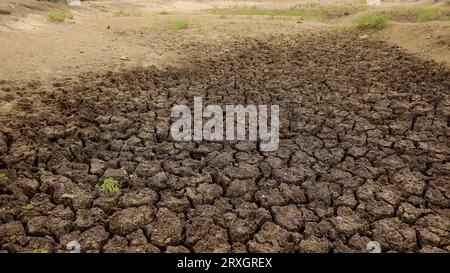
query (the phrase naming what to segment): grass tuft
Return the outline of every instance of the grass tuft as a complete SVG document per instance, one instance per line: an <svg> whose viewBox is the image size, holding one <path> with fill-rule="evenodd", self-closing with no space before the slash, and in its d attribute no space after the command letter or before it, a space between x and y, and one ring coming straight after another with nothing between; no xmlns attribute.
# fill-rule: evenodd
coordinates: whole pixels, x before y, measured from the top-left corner
<svg viewBox="0 0 450 273"><path fill-rule="evenodd" d="M125 10L121 9L113 12L113 16L116 17L138 17L142 15L142 12L135 10Z"/></svg>
<svg viewBox="0 0 450 273"><path fill-rule="evenodd" d="M73 16L70 11L62 9L54 8L50 8L52 9L47 10L47 16L50 20L58 22L63 22L67 19L73 19Z"/></svg>
<svg viewBox="0 0 450 273"><path fill-rule="evenodd" d="M29 203L29 204L22 206L23 209L27 211L31 211L34 207L33 204Z"/></svg>
<svg viewBox="0 0 450 273"><path fill-rule="evenodd" d="M389 23L390 19L388 16L384 15L373 15L367 14L359 17L355 20L357 27L363 29L380 29L384 27Z"/></svg>
<svg viewBox="0 0 450 273"><path fill-rule="evenodd" d="M417 22L418 23L430 21L445 21L450 20L450 8L446 7L430 7L424 6L426 7L398 7L391 10L381 12L382 15L386 15L392 18L392 20L399 21Z"/></svg>
<svg viewBox="0 0 450 273"><path fill-rule="evenodd" d="M35 249L31 252L34 253L49 253L49 251L45 249Z"/></svg>
<svg viewBox="0 0 450 273"><path fill-rule="evenodd" d="M119 186L119 182L116 180L112 178L108 178L104 180L103 180L102 184L98 187L100 192L110 195L117 193L120 191Z"/></svg>
<svg viewBox="0 0 450 273"><path fill-rule="evenodd" d="M178 19L174 21L173 25L173 29L176 31L178 31L186 29L189 27L189 23L186 20L182 19Z"/></svg>

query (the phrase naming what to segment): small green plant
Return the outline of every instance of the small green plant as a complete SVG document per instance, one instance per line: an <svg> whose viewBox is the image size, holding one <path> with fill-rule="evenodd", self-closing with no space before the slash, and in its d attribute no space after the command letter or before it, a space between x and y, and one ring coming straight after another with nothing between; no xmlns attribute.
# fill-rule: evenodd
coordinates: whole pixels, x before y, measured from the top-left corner
<svg viewBox="0 0 450 273"><path fill-rule="evenodd" d="M0 179L7 178L7 175L5 173L1 172L0 173Z"/></svg>
<svg viewBox="0 0 450 273"><path fill-rule="evenodd" d="M73 19L73 16L70 11L62 9L54 8L52 8L47 11L47 16L50 20L58 22L62 22L66 20L67 19Z"/></svg>
<svg viewBox="0 0 450 273"><path fill-rule="evenodd" d="M35 249L31 252L34 253L49 253L49 251L45 249Z"/></svg>
<svg viewBox="0 0 450 273"><path fill-rule="evenodd" d="M27 211L31 211L34 207L33 204L29 203L29 204L24 205L22 208Z"/></svg>
<svg viewBox="0 0 450 273"><path fill-rule="evenodd" d="M113 16L116 17L138 17L142 15L142 12L135 10L125 10L121 9L113 12Z"/></svg>
<svg viewBox="0 0 450 273"><path fill-rule="evenodd" d="M46 172L45 168L39 168L38 171L39 176L40 175L44 175Z"/></svg>
<svg viewBox="0 0 450 273"><path fill-rule="evenodd" d="M119 192L120 191L119 186L119 182L116 180L112 178L108 178L104 180L103 180L102 184L99 187L99 191L106 194L111 195Z"/></svg>
<svg viewBox="0 0 450 273"><path fill-rule="evenodd" d="M373 15L368 14L360 16L356 20L356 24L359 28L364 29L380 29L384 27L389 23L390 19L388 16L384 15Z"/></svg>
<svg viewBox="0 0 450 273"><path fill-rule="evenodd" d="M182 19L178 19L174 21L173 25L173 29L176 31L178 31L186 29L189 27L189 23L186 20Z"/></svg>

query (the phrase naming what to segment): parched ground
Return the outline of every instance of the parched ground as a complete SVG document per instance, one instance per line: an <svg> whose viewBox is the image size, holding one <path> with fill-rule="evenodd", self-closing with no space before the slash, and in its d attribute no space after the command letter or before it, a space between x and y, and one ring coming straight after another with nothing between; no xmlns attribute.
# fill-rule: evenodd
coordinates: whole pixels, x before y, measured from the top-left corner
<svg viewBox="0 0 450 273"><path fill-rule="evenodd" d="M89 73L101 71L118 71L125 68L177 65L183 57L185 45L193 43L210 44L222 43L237 37L258 37L268 34L302 34L307 31L315 30L348 28L353 26L355 18L365 13L360 0L321 0L320 3L339 3L342 7L325 18L304 18L297 16L269 16L223 15L212 14L214 7L226 8L237 6L257 6L261 8L282 9L305 5L317 0L181 0L106 0L84 1L81 7L70 8L73 18L64 23L52 22L46 14L48 8L68 9L64 4L45 1L29 0L0 0L0 81L33 81L51 82L83 73ZM364 33L370 39L386 41L420 57L434 60L450 67L450 20L419 23L393 22L381 31L368 31ZM389 9L392 5L415 6L419 2L430 4L427 0L384 0L381 9ZM187 23L186 29L176 29L176 22Z"/></svg>
<svg viewBox="0 0 450 273"><path fill-rule="evenodd" d="M20 87L3 84L2 98L12 104L0 117L0 168L3 174L0 180L0 249L11 253L46 249L51 252L66 251L66 243L77 240L83 251L123 252L365 252L368 241L378 241L385 252L450 252L450 143L449 139L450 95L450 71L432 61L426 61L385 43L364 39L351 31L321 31L313 33L239 39L226 45L229 51L217 50L207 58L193 58L208 48L198 44L188 48L193 55L191 64L163 70L154 67L92 75L60 81L48 87L33 83ZM169 138L170 110L174 104L192 104L193 96L203 96L205 104L279 104L281 109L280 148L275 152L260 152L256 142L174 142ZM109 196L99 192L97 185L107 176L121 181L121 192Z"/></svg>

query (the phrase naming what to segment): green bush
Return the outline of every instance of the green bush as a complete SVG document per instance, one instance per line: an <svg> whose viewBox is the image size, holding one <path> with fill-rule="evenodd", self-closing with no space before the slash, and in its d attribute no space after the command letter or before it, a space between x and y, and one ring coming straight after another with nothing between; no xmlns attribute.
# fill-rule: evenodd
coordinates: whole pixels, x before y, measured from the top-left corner
<svg viewBox="0 0 450 273"><path fill-rule="evenodd" d="M384 15L371 15L367 14L361 16L356 19L356 23L359 28L364 29L380 29L384 27L389 23L390 19L388 16Z"/></svg>
<svg viewBox="0 0 450 273"><path fill-rule="evenodd" d="M173 29L176 31L178 31L186 29L189 27L189 23L186 20L182 19L179 19L175 20L175 21L173 25Z"/></svg>
<svg viewBox="0 0 450 273"><path fill-rule="evenodd" d="M52 8L47 11L47 16L50 20L58 22L62 22L66 20L67 19L73 19L73 16L70 11L62 9L54 8Z"/></svg>

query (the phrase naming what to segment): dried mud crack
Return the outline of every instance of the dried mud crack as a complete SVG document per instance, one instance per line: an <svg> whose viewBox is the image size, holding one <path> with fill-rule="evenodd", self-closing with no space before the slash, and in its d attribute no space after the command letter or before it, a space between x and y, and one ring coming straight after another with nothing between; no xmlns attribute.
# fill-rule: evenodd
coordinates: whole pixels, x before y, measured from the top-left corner
<svg viewBox="0 0 450 273"><path fill-rule="evenodd" d="M0 249L9 252L24 252L43 249L53 252L63 252L70 241L79 241L82 251L107 252L365 252L368 241L379 241L384 252L450 252L450 143L449 139L450 95L450 72L441 66L417 58L380 42L362 40L352 32L306 34L302 36L274 36L269 39L246 39L234 44L228 54L217 52L207 60L196 61L189 67L160 70L152 68L90 76L54 84L51 89L31 84L22 87L2 86L1 98L14 105L9 112L1 114L0 154ZM170 110L174 104L192 104L193 96L202 96L206 104L280 104L280 148L274 152L261 152L256 142L173 142L169 136ZM97 185L108 176L120 181L120 193L109 195L99 192Z"/></svg>

